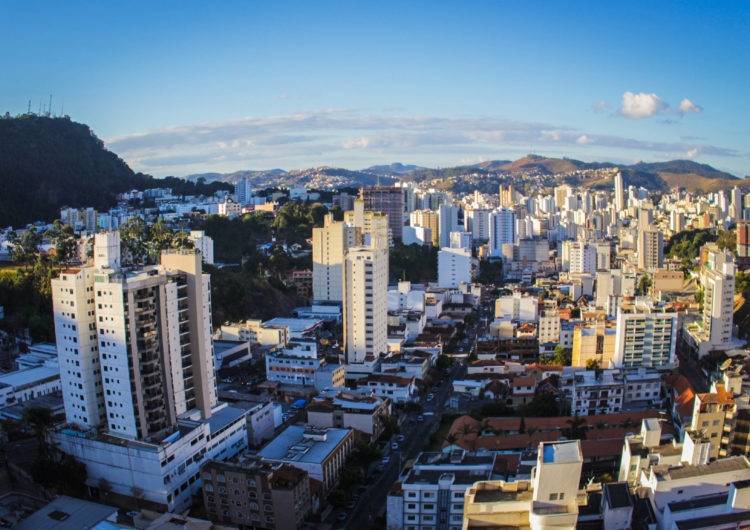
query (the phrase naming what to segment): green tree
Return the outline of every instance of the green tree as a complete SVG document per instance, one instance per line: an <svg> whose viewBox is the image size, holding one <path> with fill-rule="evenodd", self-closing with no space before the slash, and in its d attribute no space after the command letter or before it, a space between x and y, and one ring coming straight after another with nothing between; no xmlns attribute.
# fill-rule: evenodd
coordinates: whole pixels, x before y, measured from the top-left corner
<svg viewBox="0 0 750 530"><path fill-rule="evenodd" d="M587 434L586 419L581 417L576 413L573 418L566 420L568 427L563 429L562 430L564 436L571 440L577 439L580 440L584 440L587 438Z"/></svg>
<svg viewBox="0 0 750 530"><path fill-rule="evenodd" d="M599 370L600 368L600 364L598 360L594 359L588 359L586 362L585 366L587 370Z"/></svg>
<svg viewBox="0 0 750 530"><path fill-rule="evenodd" d="M638 284L638 289L639 293L645 296L649 294L649 290L652 284L651 277L647 274L645 274L640 277Z"/></svg>
<svg viewBox="0 0 750 530"><path fill-rule="evenodd" d="M571 353L569 349L564 348L559 343L555 348L553 356L553 363L559 365L566 366L570 366L571 362Z"/></svg>

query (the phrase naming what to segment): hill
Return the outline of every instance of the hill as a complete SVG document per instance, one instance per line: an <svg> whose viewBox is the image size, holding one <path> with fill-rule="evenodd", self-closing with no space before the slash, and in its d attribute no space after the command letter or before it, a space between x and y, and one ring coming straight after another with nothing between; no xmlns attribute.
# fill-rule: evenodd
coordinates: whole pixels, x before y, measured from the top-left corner
<svg viewBox="0 0 750 530"><path fill-rule="evenodd" d="M278 169L261 171L249 170L223 174L213 173L206 173L186 176L186 180L190 182L198 182L202 177L206 183L217 182L227 183L232 185L244 178L248 180L251 186L255 188L286 187L290 188L303 187L318 189L336 189L346 187L355 187L353 188L381 185L391 185L399 180L396 178L363 171L358 171L326 166L288 171Z"/></svg>
<svg viewBox="0 0 750 530"><path fill-rule="evenodd" d="M20 226L38 220L49 221L59 218L60 208L64 206L78 207L91 206L101 210L115 206L117 194L134 189L169 187L179 194L212 193L220 187L189 183L174 177L156 179L148 175L133 172L124 161L104 147L103 143L86 125L74 122L66 117L54 118L29 114L24 116L0 118L0 226Z"/></svg>
<svg viewBox="0 0 750 530"><path fill-rule="evenodd" d="M407 175L417 171L429 169L421 166L411 165L405 165L397 162L389 165L374 165L361 171L383 176L394 176Z"/></svg>
<svg viewBox="0 0 750 530"><path fill-rule="evenodd" d="M550 158L534 155L527 155L527 156L512 162L506 164L500 167L501 170L508 171L527 170L536 169L543 173L551 174L572 172L580 169L585 164L579 161L565 158L561 159L555 158Z"/></svg>

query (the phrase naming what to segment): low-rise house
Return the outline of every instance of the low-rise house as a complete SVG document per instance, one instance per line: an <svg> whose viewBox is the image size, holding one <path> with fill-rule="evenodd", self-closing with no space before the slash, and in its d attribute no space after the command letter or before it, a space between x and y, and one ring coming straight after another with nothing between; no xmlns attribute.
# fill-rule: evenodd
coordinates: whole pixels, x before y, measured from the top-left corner
<svg viewBox="0 0 750 530"><path fill-rule="evenodd" d="M369 375L358 382L358 386L362 386L367 389L373 394L377 396L390 398L393 402L402 403L414 400L418 392L415 377L405 377L389 374L377 373Z"/></svg>

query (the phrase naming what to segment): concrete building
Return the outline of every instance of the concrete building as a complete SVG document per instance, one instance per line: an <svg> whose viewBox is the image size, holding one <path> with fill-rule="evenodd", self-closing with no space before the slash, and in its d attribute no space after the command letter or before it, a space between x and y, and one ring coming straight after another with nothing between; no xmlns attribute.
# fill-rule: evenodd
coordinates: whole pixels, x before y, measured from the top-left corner
<svg viewBox="0 0 750 530"><path fill-rule="evenodd" d="M625 209L625 200L623 180L622 174L619 171L614 178L614 191L615 201L614 199L616 213Z"/></svg>
<svg viewBox="0 0 750 530"><path fill-rule="evenodd" d="M618 311L617 320L614 366L635 367L640 366L665 369L674 366L676 338L677 334L677 314L666 310L664 306L655 306L643 300L637 299L635 304L622 305Z"/></svg>
<svg viewBox="0 0 750 530"><path fill-rule="evenodd" d="M56 361L42 366L18 370L0 375L0 408L29 400L60 391L62 387L59 368Z"/></svg>
<svg viewBox="0 0 750 530"><path fill-rule="evenodd" d="M529 528L533 530L540 530L548 528L575 528L579 512L576 500L583 459L580 447L580 441L540 442L536 466L532 471L531 481L522 480L514 482L495 481L479 482L468 488L465 496L464 515L462 528L493 527Z"/></svg>
<svg viewBox="0 0 750 530"><path fill-rule="evenodd" d="M313 228L313 299L318 300L334 301L343 302L343 267L346 251L353 242L354 233L353 229L346 226L344 222L335 222L332 214L326 214L323 228Z"/></svg>
<svg viewBox="0 0 750 530"><path fill-rule="evenodd" d="M638 268L642 270L652 271L663 267L663 233L656 228L649 227L638 231L637 255L638 261Z"/></svg>
<svg viewBox="0 0 750 530"><path fill-rule="evenodd" d="M387 498L387 528L394 530L412 529L416 530L437 529L443 530L460 529L462 525L464 506L464 496L468 488L478 481L487 481L492 479L496 455L490 453L484 454L469 453L459 448L440 453L420 453L407 473L390 491Z"/></svg>
<svg viewBox="0 0 750 530"><path fill-rule="evenodd" d="M310 477L322 483L324 492L328 491L336 485L347 457L352 450L354 441L353 430L344 428L318 428L301 425L291 425L277 436L272 444L268 445L258 453L260 457L269 462L289 465L307 471Z"/></svg>
<svg viewBox="0 0 750 530"><path fill-rule="evenodd" d="M430 210L417 210L410 213L410 226L415 227L420 227L424 229L429 229L431 236L431 244L436 247L440 247L440 221L439 212Z"/></svg>
<svg viewBox="0 0 750 530"><path fill-rule="evenodd" d="M380 355L387 353L387 304L388 282L388 249L380 247L354 247L346 254L344 278L344 348L348 365L357 371L371 372Z"/></svg>
<svg viewBox="0 0 750 530"><path fill-rule="evenodd" d="M750 257L750 221L742 220L744 221L738 221L737 226L736 245L737 255L740 257Z"/></svg>
<svg viewBox="0 0 750 530"><path fill-rule="evenodd" d="M589 362L596 362L600 368L610 368L614 360L615 355L616 337L616 328L605 326L604 322L587 325L575 325L573 335L572 366L576 367L585 368Z"/></svg>
<svg viewBox="0 0 750 530"><path fill-rule="evenodd" d="M623 407L624 387L622 380L616 379L611 371L588 371L577 371L573 377L573 383L570 389L571 407L571 413L583 416L592 416L604 414L612 414L621 412Z"/></svg>
<svg viewBox="0 0 750 530"><path fill-rule="evenodd" d="M488 241L490 237L490 210L483 208L470 208L466 210L467 231L470 231L474 240L484 241Z"/></svg>
<svg viewBox="0 0 750 530"><path fill-rule="evenodd" d="M597 256L596 247L579 241L574 242L564 242L569 245L569 270L571 274L578 273L585 273L592 274L596 273L597 267Z"/></svg>
<svg viewBox="0 0 750 530"><path fill-rule="evenodd" d="M520 292L516 292L512 295L498 297L495 303L495 318L499 319L508 318L513 321L528 322L532 322L537 320L538 308L538 298L527 296L522 296Z"/></svg>
<svg viewBox="0 0 750 530"><path fill-rule="evenodd" d="M365 201L361 199L356 199L353 204L353 209L344 213L344 221L347 227L353 229L353 243L349 246L392 246L392 241L393 235L389 223L389 217L378 211L367 211L365 205Z"/></svg>
<svg viewBox="0 0 750 530"><path fill-rule="evenodd" d="M391 187L382 187L360 188L360 197L364 202L364 207L366 211L375 212L379 212L388 216L388 225L393 238L401 239L404 222L404 199L402 189L396 186Z"/></svg>
<svg viewBox="0 0 750 530"><path fill-rule="evenodd" d="M539 318L538 333L540 348L542 348L544 344L554 344L556 345L560 343L560 313L556 310L545 310L541 312Z"/></svg>
<svg viewBox="0 0 750 530"><path fill-rule="evenodd" d="M334 427L355 429L358 436L364 435L367 440L373 442L379 438L385 426L383 420L391 415L391 399L357 394L345 391L341 391L331 397L317 397L306 408L308 424L315 427L326 428Z"/></svg>
<svg viewBox="0 0 750 530"><path fill-rule="evenodd" d="M712 385L711 392L705 393L698 393L695 397L691 429L704 435L711 443L710 458L723 458L729 456L732 447L737 413L737 407L733 393L725 388L724 384L716 381Z"/></svg>
<svg viewBox="0 0 750 530"><path fill-rule="evenodd" d="M731 253L716 253L716 259L708 261L703 276L704 302L703 311L703 337L713 345L729 344L732 340L732 331L733 321L735 277L736 269Z"/></svg>
<svg viewBox="0 0 750 530"><path fill-rule="evenodd" d="M472 250L472 236L471 232L465 231L461 231L457 230L450 233L450 248L458 248L470 251Z"/></svg>
<svg viewBox="0 0 750 530"><path fill-rule="evenodd" d="M501 207L493 211L489 216L490 227L489 231L490 247L490 256L495 257L503 257L503 244L515 244L517 239L516 232L516 216L515 211L505 207Z"/></svg>
<svg viewBox="0 0 750 530"><path fill-rule="evenodd" d="M261 320L257 319L231 324L228 323L221 326L218 336L219 340L240 341L247 342L252 345L280 347L284 347L290 339L290 331L288 326L265 325Z"/></svg>
<svg viewBox="0 0 750 530"><path fill-rule="evenodd" d="M361 386L366 389L374 395L385 398L389 398L396 403L403 403L414 400L418 393L418 389L415 377L404 377L397 375L377 373L369 375L361 380Z"/></svg>
<svg viewBox="0 0 750 530"><path fill-rule="evenodd" d="M191 230L188 238L193 242L194 248L200 251L203 262L209 264L214 264L214 243L212 238L206 235L204 231L200 230Z"/></svg>
<svg viewBox="0 0 750 530"><path fill-rule="evenodd" d="M225 461L209 461L201 467L203 502L208 516L214 521L235 525L239 527L282 530L303 528L305 517L312 511L312 498L308 471L286 464L272 464L251 456L244 456Z"/></svg>
<svg viewBox="0 0 750 530"><path fill-rule="evenodd" d="M662 430L660 421L655 418L642 420L640 435L629 435L625 437L619 469L619 475L618 480L631 485L636 485L640 479L641 472L652 465L677 465L682 461L684 449L682 444L677 443L675 438L662 442Z"/></svg>
<svg viewBox="0 0 750 530"><path fill-rule="evenodd" d="M438 210L439 220L439 244L440 248L443 248L451 246L451 233L459 229L458 218L459 207L448 204L441 204Z"/></svg>
<svg viewBox="0 0 750 530"><path fill-rule="evenodd" d="M290 342L287 347L268 352L265 357L266 363L266 378L270 381L278 381L282 383L313 387L315 382L315 375L325 361L317 357L317 343L313 340L301 341Z"/></svg>
<svg viewBox="0 0 750 530"><path fill-rule="evenodd" d="M443 247L438 253L438 285L442 287L457 288L463 282L467 284L471 284L474 276L474 272L477 266L476 259L472 257L471 251L460 248Z"/></svg>

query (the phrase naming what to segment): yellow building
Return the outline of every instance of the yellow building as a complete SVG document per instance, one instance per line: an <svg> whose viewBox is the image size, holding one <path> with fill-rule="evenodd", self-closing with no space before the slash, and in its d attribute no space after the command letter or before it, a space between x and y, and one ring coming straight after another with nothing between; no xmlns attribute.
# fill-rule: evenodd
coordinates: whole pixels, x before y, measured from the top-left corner
<svg viewBox="0 0 750 530"><path fill-rule="evenodd" d="M711 441L711 458L723 458L729 456L734 430L736 406L733 393L726 390L724 383L714 382L710 392L695 395L693 418L691 428L704 434Z"/></svg>
<svg viewBox="0 0 750 530"><path fill-rule="evenodd" d="M410 224L413 226L420 226L432 229L431 230L433 246L440 247L440 220L438 211L428 210L418 210L410 213Z"/></svg>
<svg viewBox="0 0 750 530"><path fill-rule="evenodd" d="M598 323L588 326L576 326L574 330L572 358L572 366L577 367L586 367L586 364L589 360L598 362L599 368L608 368L615 355L616 335L616 329L612 327L608 327L603 323Z"/></svg>

